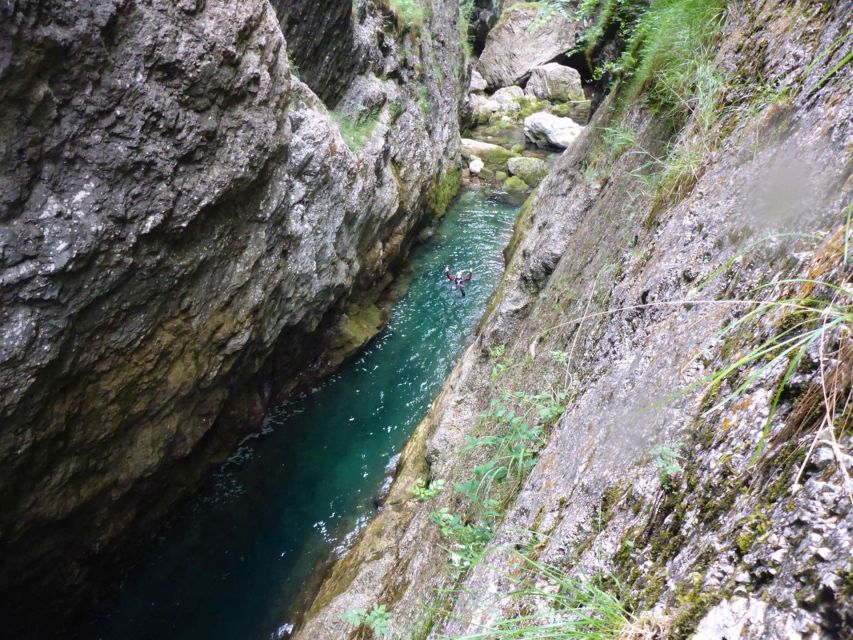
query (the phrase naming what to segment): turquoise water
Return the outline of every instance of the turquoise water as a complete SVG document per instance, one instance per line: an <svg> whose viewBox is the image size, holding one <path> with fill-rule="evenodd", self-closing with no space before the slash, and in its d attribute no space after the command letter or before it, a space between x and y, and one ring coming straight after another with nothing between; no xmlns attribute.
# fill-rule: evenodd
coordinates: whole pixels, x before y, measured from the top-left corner
<svg viewBox="0 0 853 640"><path fill-rule="evenodd" d="M382 333L326 383L271 415L261 433L246 439L230 461L217 472L207 488L167 527L150 558L127 579L117 600L101 613L92 637L108 640L258 640L275 637L292 613L305 584L332 553L341 553L358 529L376 512L376 500L390 461L398 453L427 410L472 332L503 272L502 250L508 241L517 208L490 199L476 191L466 191L453 204L432 239L416 250L411 259L411 283L405 295L395 304L390 323ZM475 274L463 299L442 274L446 264L454 271L473 267Z"/></svg>

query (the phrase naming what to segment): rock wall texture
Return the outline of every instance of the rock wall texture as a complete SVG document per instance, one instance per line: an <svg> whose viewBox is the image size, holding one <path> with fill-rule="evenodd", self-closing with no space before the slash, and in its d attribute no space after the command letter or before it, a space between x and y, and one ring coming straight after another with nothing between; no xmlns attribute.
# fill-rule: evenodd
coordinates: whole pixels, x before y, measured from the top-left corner
<svg viewBox="0 0 853 640"><path fill-rule="evenodd" d="M635 616L636 624L674 638L842 638L853 634L850 561L853 539L849 404L851 360L849 322L811 346L778 397L776 391L790 360L753 362L716 387L701 382L791 325L784 309L720 332L756 306L747 301L816 296L849 307L849 264L845 266L845 215L852 203L853 65L837 67L845 52L837 43L850 30L849 13L839 4L769 1L731 4L712 66L728 79L724 114L714 127L719 143L707 148L694 179L678 197L658 203L638 176L648 156L660 154L661 124L639 102L618 110L616 95L605 101L586 130L524 206L508 255L511 261L489 317L403 453L397 477L385 505L349 554L333 568L296 638L350 638L355 630L339 619L349 609L384 604L400 637L437 638L483 633L495 619L534 614L542 601L513 594L530 566L519 561L518 550L584 580L597 576ZM466 569L464 536L442 536L432 514L446 508L460 526L477 521L477 512L451 484L468 480L490 451L465 448L469 438L491 433L490 422L479 417L493 401L513 402L505 392L535 394L566 389L565 412L548 431L534 468L511 497L480 560ZM608 149L599 132L615 125L635 133L633 151ZM418 478L447 483L437 498L423 503L408 492ZM779 401L760 460L753 459L775 397ZM700 126L694 119L680 135L686 145ZM725 398L753 374L757 375L735 400ZM662 451L675 452L677 465L667 467ZM821 381L834 391L824 400ZM535 586L549 588L541 574Z"/></svg>
<svg viewBox="0 0 853 640"><path fill-rule="evenodd" d="M303 0L272 0L288 45L288 55L290 62L298 68L298 74L324 102L329 107L334 107L358 71L364 70L367 61L358 49L352 0L338 0L320 3ZM361 19L366 18L365 5L360 5Z"/></svg>
<svg viewBox="0 0 853 640"><path fill-rule="evenodd" d="M339 29L350 29L358 46L348 52L355 70L348 83L329 84L323 64L309 70L319 92L335 98L339 111L333 114L290 68L278 17L266 0L101 0L86 3L14 2L0 6L0 348L0 598L8 631L13 634L27 604L42 621L84 599L95 573L127 550L129 538L149 530L175 501L188 493L245 429L255 426L270 398L292 386L299 375L320 373L345 355L323 353L322 345L346 328L345 304L370 292L404 255L417 228L443 209L458 184L458 102L463 71L455 10L438 1L423 33L397 25L371 3L358 1L320 21L309 59L328 45L335 54ZM319 19L309 3L288 2L289 15L305 10L307 22Z"/></svg>

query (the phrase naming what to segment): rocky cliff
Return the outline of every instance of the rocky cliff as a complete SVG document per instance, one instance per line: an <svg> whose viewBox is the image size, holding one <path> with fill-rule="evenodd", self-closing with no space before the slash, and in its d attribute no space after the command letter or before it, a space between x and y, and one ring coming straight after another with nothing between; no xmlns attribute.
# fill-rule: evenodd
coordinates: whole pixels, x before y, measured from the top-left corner
<svg viewBox="0 0 853 640"><path fill-rule="evenodd" d="M318 375L364 342L370 331L352 329L351 318L376 297L388 271L404 256L416 230L444 208L458 185L458 105L463 70L455 4L438 0L414 21L384 2L338 2L326 13L310 1L278 1L279 15L266 0L102 0L87 3L13 2L0 6L0 154L4 168L0 188L0 546L0 596L12 634L25 606L42 619L86 597L95 575L193 488L245 429L256 425L269 399L296 384L298 374ZM306 85L288 58L287 48L304 69Z"/></svg>
<svg viewBox="0 0 853 640"><path fill-rule="evenodd" d="M853 114L850 13L843 3L765 1L742 3L689 3L651 3L652 8L686 7L706 20L686 20L678 42L666 38L675 26L673 13L657 15L643 26L645 42L669 42L618 82L591 122L523 207L512 244L506 276L479 333L403 454L396 481L382 510L346 557L333 568L296 638L309 639L359 637L350 612L385 606L392 631L403 638L567 637L592 617L596 638L843 638L853 634L851 437L851 293L850 289ZM688 91L672 95L681 67L666 60L672 50L681 62L696 58ZM435 486L433 493L411 492L415 486Z"/></svg>

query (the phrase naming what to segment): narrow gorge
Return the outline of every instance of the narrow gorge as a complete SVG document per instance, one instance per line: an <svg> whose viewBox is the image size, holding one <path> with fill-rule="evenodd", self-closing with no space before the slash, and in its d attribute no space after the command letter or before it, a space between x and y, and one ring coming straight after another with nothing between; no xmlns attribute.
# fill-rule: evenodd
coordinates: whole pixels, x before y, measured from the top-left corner
<svg viewBox="0 0 853 640"><path fill-rule="evenodd" d="M853 287L853 9L842 0L104 0L0 2L0 608L7 638L324 639L811 639L853 637Z"/></svg>

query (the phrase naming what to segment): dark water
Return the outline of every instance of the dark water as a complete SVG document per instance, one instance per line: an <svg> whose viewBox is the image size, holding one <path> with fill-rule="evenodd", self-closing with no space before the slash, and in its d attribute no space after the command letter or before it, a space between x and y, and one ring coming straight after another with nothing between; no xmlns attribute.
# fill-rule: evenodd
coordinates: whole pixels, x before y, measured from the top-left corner
<svg viewBox="0 0 853 640"><path fill-rule="evenodd" d="M375 511L374 501L390 460L397 454L430 405L472 331L503 272L502 250L509 238L516 209L471 191L463 193L451 208L432 240L416 250L411 260L412 278L408 292L396 303L389 326L357 357L321 387L270 416L262 433L246 439L234 457L213 478L208 488L169 525L152 556L126 583L120 596L100 618L91 636L105 640L258 640L271 638L286 621L302 586L333 551L341 551ZM453 270L472 267L476 273L465 298L451 288L442 272L446 264Z"/></svg>

